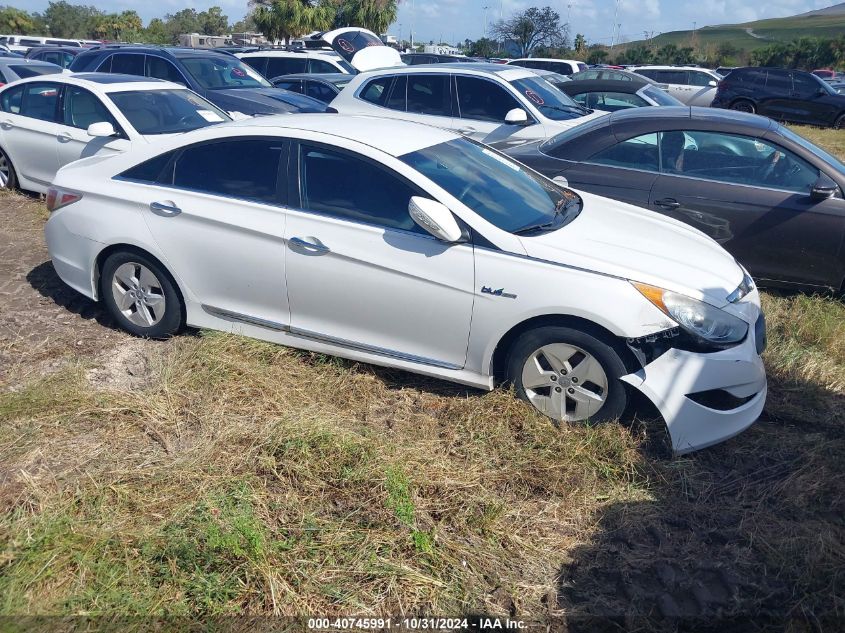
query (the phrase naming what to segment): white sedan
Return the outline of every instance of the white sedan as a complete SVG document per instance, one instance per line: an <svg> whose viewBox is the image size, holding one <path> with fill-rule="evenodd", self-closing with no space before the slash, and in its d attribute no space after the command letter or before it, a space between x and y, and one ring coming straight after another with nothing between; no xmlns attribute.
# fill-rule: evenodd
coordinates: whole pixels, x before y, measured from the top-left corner
<svg viewBox="0 0 845 633"><path fill-rule="evenodd" d="M165 136L231 120L226 113L182 85L150 78L100 73L42 75L19 81L0 90L0 187L16 187L42 193L46 191L56 172L63 165L88 156L121 152L150 143Z"/></svg>
<svg viewBox="0 0 845 633"><path fill-rule="evenodd" d="M269 117L211 127L123 155L83 159L60 170L47 196L52 213L45 230L53 265L63 281L86 296L103 302L121 327L140 337L169 337L186 325L234 332L299 348L402 369L490 390L505 380L540 411L560 421L609 420L625 411L632 389L646 394L662 413L677 452L695 450L734 435L754 422L763 408L767 387L761 357L766 337L758 294L746 272L713 240L682 223L614 201L561 187L496 151L453 133L415 124L364 117L303 115L295 117Z"/></svg>

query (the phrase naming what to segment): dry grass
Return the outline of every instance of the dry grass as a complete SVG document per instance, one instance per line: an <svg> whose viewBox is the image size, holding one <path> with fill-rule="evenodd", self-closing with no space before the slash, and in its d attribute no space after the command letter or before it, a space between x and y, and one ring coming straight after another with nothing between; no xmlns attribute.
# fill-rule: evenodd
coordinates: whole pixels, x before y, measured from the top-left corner
<svg viewBox="0 0 845 633"><path fill-rule="evenodd" d="M226 614L510 614L537 619L549 614L659 616L692 601L694 613L777 617L776 630L789 618L800 627L845 614L845 485L841 458L845 452L845 308L839 299L820 297L763 295L770 326L770 399L763 419L743 435L720 446L678 460L659 458L646 449L647 432L638 426L555 427L504 390L485 394L425 379L222 334L185 335L166 343L140 342L93 357L68 357L63 369L0 394L0 615L70 614L183 615L195 618Z"/></svg>

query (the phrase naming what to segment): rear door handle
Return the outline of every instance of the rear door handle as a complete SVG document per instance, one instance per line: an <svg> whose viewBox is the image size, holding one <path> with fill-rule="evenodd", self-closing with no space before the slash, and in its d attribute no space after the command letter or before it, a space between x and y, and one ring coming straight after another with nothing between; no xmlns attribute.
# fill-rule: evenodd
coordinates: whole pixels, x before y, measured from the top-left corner
<svg viewBox="0 0 845 633"><path fill-rule="evenodd" d="M152 202L149 206L150 210L157 215L164 217L172 217L181 213L181 209L173 204L174 203L168 201L168 203Z"/></svg>
<svg viewBox="0 0 845 633"><path fill-rule="evenodd" d="M677 200L670 198L654 201L653 205L666 209L678 209L681 205Z"/></svg>
<svg viewBox="0 0 845 633"><path fill-rule="evenodd" d="M66 143L71 141L72 140L72 136L65 132L61 132L63 133L58 134L58 138L59 142Z"/></svg>
<svg viewBox="0 0 845 633"><path fill-rule="evenodd" d="M464 128L460 128L456 131L460 134L465 136L469 136L473 134L477 131L475 128L471 127L466 127Z"/></svg>
<svg viewBox="0 0 845 633"><path fill-rule="evenodd" d="M317 253L327 253L331 250L326 246L318 241L316 243L307 241L304 239L298 237L294 237L289 240L291 245Z"/></svg>
<svg viewBox="0 0 845 633"><path fill-rule="evenodd" d="M15 126L14 125L11 121L7 120L3 120L0 124L0 128L7 130L11 129Z"/></svg>

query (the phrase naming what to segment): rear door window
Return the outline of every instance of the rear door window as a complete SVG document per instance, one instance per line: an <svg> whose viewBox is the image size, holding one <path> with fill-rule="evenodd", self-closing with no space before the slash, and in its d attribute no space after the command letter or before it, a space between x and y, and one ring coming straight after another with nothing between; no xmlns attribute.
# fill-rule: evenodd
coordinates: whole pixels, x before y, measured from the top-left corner
<svg viewBox="0 0 845 633"><path fill-rule="evenodd" d="M119 53L112 56L111 68L110 72L132 75L144 76L145 72L144 63L145 55L141 54Z"/></svg>
<svg viewBox="0 0 845 633"><path fill-rule="evenodd" d="M329 86L322 82L316 81L306 81L305 95L314 98L325 103L328 103L333 100L337 93Z"/></svg>
<svg viewBox="0 0 845 633"><path fill-rule="evenodd" d="M317 59L310 59L308 62L308 73L335 73L340 71L335 66L325 61Z"/></svg>
<svg viewBox="0 0 845 633"><path fill-rule="evenodd" d="M688 80L687 76L687 72L674 70L657 70L655 73L653 78L660 83L680 85L686 85Z"/></svg>
<svg viewBox="0 0 845 633"><path fill-rule="evenodd" d="M286 142L281 139L243 139L204 143L186 148L176 160L173 178L173 186L201 192L244 199L256 202L276 204L280 202L278 187L280 161L286 153Z"/></svg>
<svg viewBox="0 0 845 633"><path fill-rule="evenodd" d="M657 133L652 133L625 140L601 151L590 158L587 162L613 167L618 167L655 172L659 171L659 160L658 137Z"/></svg>
<svg viewBox="0 0 845 633"><path fill-rule="evenodd" d="M24 86L23 97L20 112L21 115L28 117L45 121L54 122L58 122L57 111L57 107L59 98L60 88L59 84L47 83L29 83Z"/></svg>
<svg viewBox="0 0 845 633"><path fill-rule="evenodd" d="M790 75L787 71L781 71L769 70L766 85L767 90L771 93L780 96L787 96L791 94L792 90L792 81Z"/></svg>
<svg viewBox="0 0 845 633"><path fill-rule="evenodd" d="M409 75L407 91L407 111L417 114L448 117L452 117L450 82L450 75L444 73L435 75Z"/></svg>
<svg viewBox="0 0 845 633"><path fill-rule="evenodd" d="M288 74L302 73L306 72L308 60L304 57L300 58L282 57L269 57L267 61L267 67L265 75L270 78Z"/></svg>

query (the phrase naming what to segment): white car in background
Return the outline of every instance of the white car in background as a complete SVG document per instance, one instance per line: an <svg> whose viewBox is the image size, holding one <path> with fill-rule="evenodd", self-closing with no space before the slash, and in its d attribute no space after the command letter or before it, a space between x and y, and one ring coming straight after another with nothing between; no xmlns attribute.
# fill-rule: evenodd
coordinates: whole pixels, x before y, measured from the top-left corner
<svg viewBox="0 0 845 633"><path fill-rule="evenodd" d="M587 70L588 66L583 61L551 58L520 58L507 61L507 64L517 66L539 70L543 70L552 71L562 75L570 75Z"/></svg>
<svg viewBox="0 0 845 633"><path fill-rule="evenodd" d="M698 449L735 435L753 423L763 409L767 388L761 353L766 340L757 289L740 265L714 241L683 223L611 200L566 189L484 145L444 130L386 119L301 114L296 117L263 117L199 130L122 155L83 159L60 170L46 198L52 213L44 231L54 267L63 281L88 297L102 301L120 326L137 336L169 337L188 325L238 333L295 347L428 375L488 390L507 380L519 395L554 420L571 422L612 420L624 412L634 389L646 395L662 413L677 453Z"/></svg>
<svg viewBox="0 0 845 633"><path fill-rule="evenodd" d="M311 51L304 49L292 50L268 50L235 54L239 58L269 80L285 75L307 73L311 74L322 73L335 73L356 74L356 70L345 60L337 54L331 51Z"/></svg>
<svg viewBox="0 0 845 633"><path fill-rule="evenodd" d="M26 79L0 89L0 187L16 187L42 193L46 191L57 170L67 163L96 154L124 152L171 135L231 120L228 114L180 84L136 76L99 73L43 75Z"/></svg>
<svg viewBox="0 0 845 633"><path fill-rule="evenodd" d="M723 77L715 72L706 68L694 67L660 66L641 66L628 69L655 81L669 93L685 105L709 107L715 97L718 84Z"/></svg>
<svg viewBox="0 0 845 633"><path fill-rule="evenodd" d="M357 75L330 105L341 113L407 120L451 130L498 148L549 138L593 118L606 116L606 112L591 112L581 106L529 69L498 64L459 63L382 69Z"/></svg>

